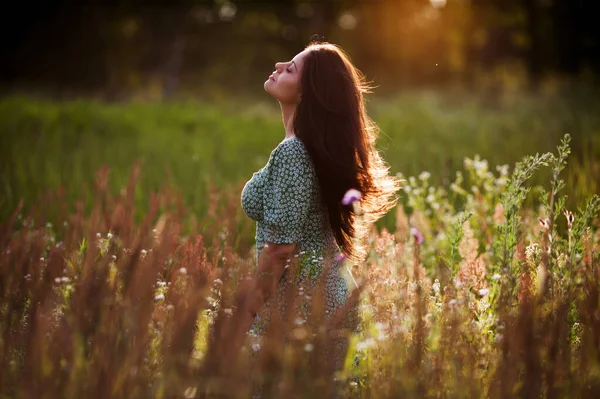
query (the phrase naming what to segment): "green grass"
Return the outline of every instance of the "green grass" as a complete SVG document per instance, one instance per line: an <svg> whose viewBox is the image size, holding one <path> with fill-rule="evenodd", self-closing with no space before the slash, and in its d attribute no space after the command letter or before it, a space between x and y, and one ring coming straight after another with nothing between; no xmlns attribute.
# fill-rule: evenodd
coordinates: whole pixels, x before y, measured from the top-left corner
<svg viewBox="0 0 600 399"><path fill-rule="evenodd" d="M199 217L208 211L208 184L237 194L253 173L265 164L271 151L284 136L280 112L275 102L265 97L256 101L234 100L226 105L201 102L155 103L135 102L108 104L91 100L57 101L27 97L8 97L0 100L0 113L2 185L0 189L0 215L4 220L16 206L21 196L29 206L47 189L65 188L67 204L84 195L88 209L92 201L95 172L105 163L110 169L109 189L116 194L125 186L132 166L136 160L142 161L142 172L136 195L137 209L142 213L147 210L150 194L160 188L168 174L175 188L181 190L183 202ZM512 164L526 154L552 150L565 132L572 134L574 155L566 173L573 184L569 200L577 201L598 190L598 160L600 156L600 115L598 103L581 98L537 98L522 95L492 103L474 95L425 92L400 94L393 99L374 99L368 103L369 114L381 127L379 146L394 173L400 172L406 176L415 175L424 170L431 172L433 182L442 184L454 180L455 171L462 168L463 159L478 154L492 165ZM394 225L391 214L379 223L390 228ZM542 173L539 179L548 180Z"/></svg>

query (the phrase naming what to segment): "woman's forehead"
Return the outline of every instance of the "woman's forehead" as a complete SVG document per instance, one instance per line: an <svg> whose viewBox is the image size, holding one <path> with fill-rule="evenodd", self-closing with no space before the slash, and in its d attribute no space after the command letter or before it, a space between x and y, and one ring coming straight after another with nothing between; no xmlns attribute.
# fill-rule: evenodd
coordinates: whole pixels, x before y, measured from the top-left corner
<svg viewBox="0 0 600 399"><path fill-rule="evenodd" d="M304 50L296 55L292 60L296 65L299 70L303 64L304 58L308 53L308 50Z"/></svg>

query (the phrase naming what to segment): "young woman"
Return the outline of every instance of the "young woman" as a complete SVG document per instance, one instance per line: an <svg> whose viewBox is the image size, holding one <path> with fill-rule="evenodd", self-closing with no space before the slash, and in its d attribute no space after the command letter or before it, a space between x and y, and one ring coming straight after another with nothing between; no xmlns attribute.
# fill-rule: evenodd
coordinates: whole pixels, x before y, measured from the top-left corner
<svg viewBox="0 0 600 399"><path fill-rule="evenodd" d="M326 278L324 303L327 314L333 314L345 301L350 290L340 268L344 258L357 263L363 260L366 252L362 243L369 225L380 218L396 204L400 180L388 174L389 170L375 148L377 128L366 114L362 95L369 91L363 76L340 47L329 43L312 43L288 62L277 62L275 70L264 84L264 89L280 103L286 136L273 151L265 167L254 174L242 191L241 201L244 212L257 222L256 243L258 262L256 277L244 301L247 328L252 324L255 331L262 331L257 319L265 320L264 310L274 297L282 296L286 285L291 281L286 264L297 254L299 280L318 277L326 264L333 264ZM341 201L351 188L360 198L361 215L358 219L351 201ZM341 360L343 353L337 353L336 357Z"/></svg>

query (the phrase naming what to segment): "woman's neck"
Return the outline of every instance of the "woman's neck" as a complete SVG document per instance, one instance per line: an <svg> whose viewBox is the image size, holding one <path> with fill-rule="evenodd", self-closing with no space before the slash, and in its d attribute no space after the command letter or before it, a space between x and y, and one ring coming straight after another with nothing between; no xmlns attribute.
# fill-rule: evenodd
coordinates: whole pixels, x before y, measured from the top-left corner
<svg viewBox="0 0 600 399"><path fill-rule="evenodd" d="M296 104L286 104L280 103L281 108L282 112L282 118L285 129L285 138L291 137L295 135L293 123L296 108Z"/></svg>

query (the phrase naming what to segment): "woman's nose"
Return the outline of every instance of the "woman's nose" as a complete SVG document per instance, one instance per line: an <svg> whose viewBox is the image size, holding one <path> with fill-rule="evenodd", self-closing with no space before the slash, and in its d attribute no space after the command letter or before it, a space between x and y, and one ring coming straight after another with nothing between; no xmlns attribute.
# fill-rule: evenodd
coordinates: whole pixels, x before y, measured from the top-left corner
<svg viewBox="0 0 600 399"><path fill-rule="evenodd" d="M278 73L282 68L283 66L281 62L279 62L275 64L275 68Z"/></svg>

